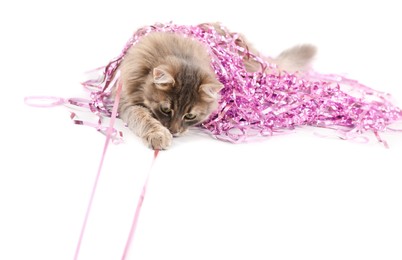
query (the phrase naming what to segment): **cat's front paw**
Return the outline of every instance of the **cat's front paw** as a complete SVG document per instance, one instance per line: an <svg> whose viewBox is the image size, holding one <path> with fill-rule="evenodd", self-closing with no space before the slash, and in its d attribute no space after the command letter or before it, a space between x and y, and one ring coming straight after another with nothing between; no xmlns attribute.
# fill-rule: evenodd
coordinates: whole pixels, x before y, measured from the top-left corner
<svg viewBox="0 0 402 260"><path fill-rule="evenodd" d="M149 132L144 141L146 141L150 148L151 148L155 150L164 150L168 148L171 144L172 142L172 135L169 130L163 127L164 128L161 127L156 131Z"/></svg>

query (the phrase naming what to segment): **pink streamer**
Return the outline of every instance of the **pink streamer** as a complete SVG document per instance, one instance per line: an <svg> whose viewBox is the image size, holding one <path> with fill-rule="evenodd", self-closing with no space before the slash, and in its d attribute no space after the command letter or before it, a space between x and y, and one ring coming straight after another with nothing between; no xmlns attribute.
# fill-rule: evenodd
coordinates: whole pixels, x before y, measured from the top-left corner
<svg viewBox="0 0 402 260"><path fill-rule="evenodd" d="M121 260L125 260L127 256L135 233L141 210L143 202L145 198L146 190L148 185L149 177L156 159L159 152L159 150L155 150L154 153L154 158L153 160L145 181L143 185L142 191L138 200L131 228L128 236L123 254Z"/></svg>
<svg viewBox="0 0 402 260"><path fill-rule="evenodd" d="M79 255L80 250L88 219L92 206L93 200L96 190L105 157L109 143L110 142L114 124L117 117L117 113L120 96L122 85L121 83L116 84L118 85L115 98L109 126L106 133L106 138L102 154L97 173L93 186L89 201L85 215L80 234L75 251L74 260L77 260Z"/></svg>
<svg viewBox="0 0 402 260"><path fill-rule="evenodd" d="M204 44L211 56L211 65L214 70L219 81L224 84L219 102L218 110L200 125L218 139L236 143L245 141L257 133L262 136L272 135L287 130L291 130L298 126L309 125L351 132L339 137L348 139L350 135L361 134L370 130L379 139L379 132L389 130L388 126L394 122L402 120L402 110L390 102L390 95L372 89L354 80L333 74L324 75L313 71L305 74L297 73L293 74L277 70L275 65L267 62L261 57L238 45L239 34L229 32L225 27L221 26L221 30L224 34L218 33L213 26L182 26L169 23L143 27L136 31L127 43L120 55L105 67L103 79L85 82L84 86L95 86L104 90L92 96L96 113L110 114L106 100L110 92L105 91L111 78L129 48L134 45L144 36L152 32L167 32L179 34L193 38ZM248 72L245 68L243 58L247 56L260 64L261 69L256 72ZM343 88L350 88L349 92ZM386 144L381 138L381 143Z"/></svg>

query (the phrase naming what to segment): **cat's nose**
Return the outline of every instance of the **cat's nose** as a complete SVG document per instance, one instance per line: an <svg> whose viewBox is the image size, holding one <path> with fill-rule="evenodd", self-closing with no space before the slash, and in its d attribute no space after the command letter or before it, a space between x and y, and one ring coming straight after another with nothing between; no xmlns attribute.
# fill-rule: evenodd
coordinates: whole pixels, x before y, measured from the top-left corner
<svg viewBox="0 0 402 260"><path fill-rule="evenodd" d="M173 137L175 137L180 136L181 132L179 129L174 129L170 128L169 130L171 133Z"/></svg>
<svg viewBox="0 0 402 260"><path fill-rule="evenodd" d="M169 128L169 130L174 137L176 137L180 135L183 129L182 128L179 124L174 124L172 123Z"/></svg>

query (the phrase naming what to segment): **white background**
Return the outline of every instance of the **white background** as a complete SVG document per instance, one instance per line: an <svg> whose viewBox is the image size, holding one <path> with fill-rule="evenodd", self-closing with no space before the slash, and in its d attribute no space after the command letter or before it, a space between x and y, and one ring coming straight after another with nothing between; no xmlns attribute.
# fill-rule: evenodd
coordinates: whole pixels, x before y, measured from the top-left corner
<svg viewBox="0 0 402 260"><path fill-rule="evenodd" d="M391 93L398 104L402 107L401 48L401 16L397 1L263 1L226 2L222 1L44 1L4 1L0 4L1 48L1 103L0 216L0 259L28 259L55 260L72 259L104 144L104 137L93 129L72 124L66 107L43 109L24 106L24 96L43 95L66 97L84 96L79 83L83 72L105 64L119 53L133 31L141 26L170 21L180 24L197 24L202 22L219 21L234 31L242 32L266 55L276 55L283 49L302 42L309 42L318 46L319 51L314 68L324 73L344 73L376 89ZM343 259L402 259L402 133L381 135L391 145L388 150L374 141L363 144L332 138L320 138L314 135L315 129L301 128L291 135L275 136L262 141L236 145L218 141L206 135L195 132L174 140L171 149L160 153L152 173L129 259ZM126 143L109 147L82 246L79 259L120 259L131 223L143 179L151 164L153 153L134 136L126 132Z"/></svg>

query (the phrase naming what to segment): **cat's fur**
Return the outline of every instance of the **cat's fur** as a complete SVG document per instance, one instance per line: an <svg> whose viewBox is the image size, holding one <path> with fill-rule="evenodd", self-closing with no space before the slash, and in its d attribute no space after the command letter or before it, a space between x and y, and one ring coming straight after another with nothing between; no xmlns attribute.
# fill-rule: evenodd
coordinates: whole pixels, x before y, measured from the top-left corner
<svg viewBox="0 0 402 260"><path fill-rule="evenodd" d="M207 119L210 114L217 108L217 102L219 98L219 92L223 86L216 78L211 66L211 61L205 46L197 41L177 34L158 32L153 32L142 38L138 43L131 47L120 66L122 85L122 90L119 111L120 117L134 133L141 137L148 146L154 149L166 149L170 146L173 136L178 136L186 131L191 126L198 124ZM303 70L315 54L315 48L310 45L301 45L285 51L275 59L269 59L270 62L275 62L280 68L288 71ZM246 68L251 71L259 70L259 64L245 58ZM238 40L238 44L253 48L242 37ZM218 25L214 26L219 30Z"/></svg>

